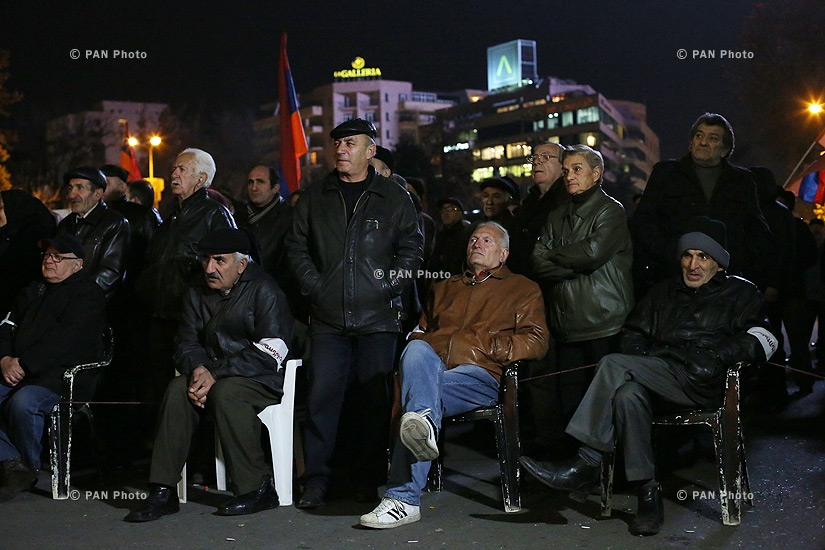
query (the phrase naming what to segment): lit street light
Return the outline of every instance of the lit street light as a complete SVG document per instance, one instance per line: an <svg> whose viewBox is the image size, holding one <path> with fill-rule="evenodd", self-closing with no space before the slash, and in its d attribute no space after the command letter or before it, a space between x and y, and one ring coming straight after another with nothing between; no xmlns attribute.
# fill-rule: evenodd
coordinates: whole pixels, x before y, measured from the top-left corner
<svg viewBox="0 0 825 550"><path fill-rule="evenodd" d="M149 177L154 179L153 170L153 149L158 146L161 142L161 138L157 135L153 135L149 141L150 146L149 149Z"/></svg>
<svg viewBox="0 0 825 550"><path fill-rule="evenodd" d="M162 141L161 137L157 135L152 135L148 142L149 144L149 179L154 178L153 169L153 149L159 145ZM136 147L141 143L133 136L128 138L128 142L131 147Z"/></svg>
<svg viewBox="0 0 825 550"><path fill-rule="evenodd" d="M819 114L823 111L823 107L820 103L816 102L814 102L808 105L808 111L812 114Z"/></svg>

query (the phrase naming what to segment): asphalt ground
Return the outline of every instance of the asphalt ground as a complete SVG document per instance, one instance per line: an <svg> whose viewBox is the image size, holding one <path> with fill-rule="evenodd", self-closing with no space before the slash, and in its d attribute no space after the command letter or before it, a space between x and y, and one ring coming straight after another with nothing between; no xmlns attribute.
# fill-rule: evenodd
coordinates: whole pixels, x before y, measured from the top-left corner
<svg viewBox="0 0 825 550"><path fill-rule="evenodd" d="M743 407L748 466L755 507L746 507L741 525L732 528L721 524L715 467L706 448L681 456L682 465L661 477L665 499L665 525L656 537L632 537L627 531L635 506L635 497L619 483L614 496L614 513L610 519L600 519L598 495L581 505L527 477L522 478L523 511L511 515L503 512L492 433L487 426L453 427L447 435L444 491L423 496L421 521L395 529L378 531L361 528L358 523L360 514L370 511L374 505L354 503L346 489L335 490L324 507L308 513L289 506L252 515L232 518L212 515L216 507L231 495L198 485L190 486L189 502L181 505L180 512L151 523L129 524L121 520L129 510L138 507L147 487L148 464L145 460L134 466L106 471L101 475L93 468L80 469L73 474L74 500L52 501L48 474L42 471L36 488L0 505L0 548L283 548L287 549L480 548L613 548L617 549L664 548L825 548L825 412L825 382L818 382L813 394L793 400L783 412L769 415L758 402Z"/></svg>

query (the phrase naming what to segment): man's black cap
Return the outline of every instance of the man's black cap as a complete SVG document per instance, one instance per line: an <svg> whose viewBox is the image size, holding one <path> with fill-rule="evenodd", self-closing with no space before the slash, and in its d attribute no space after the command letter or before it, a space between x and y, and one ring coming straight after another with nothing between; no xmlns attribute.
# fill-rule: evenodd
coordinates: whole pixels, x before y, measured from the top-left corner
<svg viewBox="0 0 825 550"><path fill-rule="evenodd" d="M251 250L251 243L247 234L242 230L230 228L221 228L212 232L198 242L197 248L201 253L216 254L224 254L237 252L244 254L250 254Z"/></svg>
<svg viewBox="0 0 825 550"><path fill-rule="evenodd" d="M444 198L440 199L437 203L437 207L438 209L442 208L445 204L453 205L459 208L463 213L464 208L461 202L457 199L452 197L447 197L449 198Z"/></svg>
<svg viewBox="0 0 825 550"><path fill-rule="evenodd" d="M129 182L129 172L122 167L122 166L110 164L106 164L101 167L100 170L106 177L116 177L120 179L124 182Z"/></svg>
<svg viewBox="0 0 825 550"><path fill-rule="evenodd" d="M68 184L71 179L84 179L90 181L95 186L102 189L105 189L107 185L107 181L105 175L97 168L89 166L82 166L66 172L63 176L64 184Z"/></svg>
<svg viewBox="0 0 825 550"><path fill-rule="evenodd" d="M339 139L350 136L360 134L364 134L375 140L377 133L375 126L370 122L360 118L354 118L346 121L334 128L330 133L331 139Z"/></svg>
<svg viewBox="0 0 825 550"><path fill-rule="evenodd" d="M479 189L483 191L485 188L489 187L498 188L509 193L514 200L518 200L520 196L518 187L512 179L500 177L494 177L483 180L480 185Z"/></svg>
<svg viewBox="0 0 825 550"><path fill-rule="evenodd" d="M54 248L61 254L73 254L80 259L84 259L85 255L84 249L82 243L79 238L69 233L59 233L51 238L39 240L38 245L41 249L45 250L50 246Z"/></svg>
<svg viewBox="0 0 825 550"><path fill-rule="evenodd" d="M392 172L394 169L394 159L392 154L389 149L383 147L379 145L380 146L376 146L376 152L374 157L382 161Z"/></svg>

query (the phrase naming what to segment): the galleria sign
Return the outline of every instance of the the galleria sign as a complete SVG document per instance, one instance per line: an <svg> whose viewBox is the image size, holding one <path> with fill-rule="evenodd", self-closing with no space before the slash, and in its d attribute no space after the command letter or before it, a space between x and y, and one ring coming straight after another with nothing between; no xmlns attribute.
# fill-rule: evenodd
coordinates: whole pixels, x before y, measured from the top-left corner
<svg viewBox="0 0 825 550"><path fill-rule="evenodd" d="M333 73L333 77L343 79L372 77L373 78L382 76L381 70L378 68L371 68L365 67L365 60L359 56L354 59L351 64L351 69L340 70Z"/></svg>

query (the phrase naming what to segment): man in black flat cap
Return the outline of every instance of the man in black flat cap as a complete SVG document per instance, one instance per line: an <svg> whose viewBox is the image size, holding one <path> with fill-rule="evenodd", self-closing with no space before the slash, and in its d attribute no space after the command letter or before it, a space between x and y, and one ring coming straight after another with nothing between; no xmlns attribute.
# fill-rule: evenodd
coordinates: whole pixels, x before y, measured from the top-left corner
<svg viewBox="0 0 825 550"><path fill-rule="evenodd" d="M509 230L513 222L513 214L509 208L510 204L514 201L518 201L520 195L517 187L513 181L502 177L492 177L482 181L479 187L481 192L482 208L485 221L493 221L500 224Z"/></svg>
<svg viewBox="0 0 825 550"><path fill-rule="evenodd" d="M216 515L243 515L277 507L279 502L273 481L271 468L267 465L261 445L261 422L256 415L269 405L278 403L283 393L284 368L292 337L293 323L284 294L272 278L250 259L251 243L246 233L239 229L223 228L214 231L198 242L205 277L201 283L189 288L185 295L175 357L176 368L181 375L171 381L162 402L151 465L150 480L151 491L143 507L123 518L128 522L152 521L180 510L175 487L189 453L190 445L203 413L211 413L224 453L235 497L217 509Z"/></svg>
<svg viewBox="0 0 825 550"><path fill-rule="evenodd" d="M374 167L377 172L385 177L389 178L392 174L394 170L394 158L392 153L390 150L379 145L376 145L376 151L374 155L370 160L370 164Z"/></svg>
<svg viewBox="0 0 825 550"><path fill-rule="evenodd" d="M18 491L32 488L40 468L41 444L45 417L59 400L63 387L62 378L65 370L73 366L98 361L102 352L102 336L105 325L105 300L103 292L84 268L84 249L78 238L68 234L59 234L39 243L44 252L41 267L42 279L34 282L21 293L13 310L0 320L0 467L0 500L5 500Z"/></svg>
<svg viewBox="0 0 825 550"><path fill-rule="evenodd" d="M598 483L602 454L613 452L615 441L622 447L627 479L638 484L638 512L628 528L633 535L655 535L663 522L662 488L656 480L651 431L653 413L663 406L698 409L717 407L722 403L727 367L741 361L756 363L765 362L777 348L777 339L768 329L765 319L762 295L751 281L724 273L732 258L726 248L725 224L706 217L694 217L683 227L677 249L682 275L661 282L649 291L627 318L621 334L621 352L602 357L593 380L566 429L567 433L583 443L573 460L563 463L542 463L524 456L519 460L527 471L549 487L570 492L573 498L584 499Z"/></svg>
<svg viewBox="0 0 825 550"><path fill-rule="evenodd" d="M81 166L65 173L63 177L71 213L58 224L58 232L69 233L79 238L83 244L85 252L85 268L104 291L108 300L114 295L119 286L126 271L130 238L130 228L129 223L124 216L108 207L102 199L107 186L106 176L98 169L88 166Z"/></svg>
<svg viewBox="0 0 825 550"><path fill-rule="evenodd" d="M450 197L441 199L436 204L442 224L441 230L436 234L433 250L427 269L432 272L447 272L454 276L464 272L464 261L466 257L466 248L472 231L470 222L464 218L464 209L462 204L458 199Z"/></svg>
<svg viewBox="0 0 825 550"><path fill-rule="evenodd" d="M312 361L308 368L309 382L305 444L307 460L303 482L306 489L296 505L300 508L316 508L323 505L331 472L330 465L347 383L352 378L355 385L353 398L359 409L359 467L355 498L365 502L378 500L377 487L386 479L390 408L389 378L395 358L402 313L401 294L405 277L414 276L421 264L423 241L412 200L405 189L376 172L369 162L376 152L376 128L364 119L351 119L334 128L329 135L334 141L335 169L323 180L308 187L295 207L292 230L286 241L289 263L310 303L310 332Z"/></svg>

